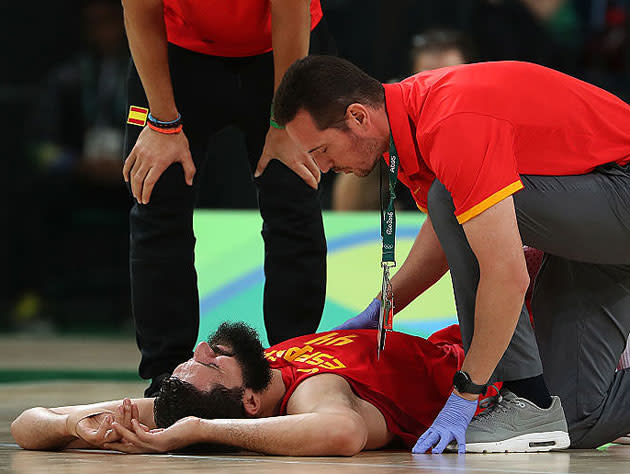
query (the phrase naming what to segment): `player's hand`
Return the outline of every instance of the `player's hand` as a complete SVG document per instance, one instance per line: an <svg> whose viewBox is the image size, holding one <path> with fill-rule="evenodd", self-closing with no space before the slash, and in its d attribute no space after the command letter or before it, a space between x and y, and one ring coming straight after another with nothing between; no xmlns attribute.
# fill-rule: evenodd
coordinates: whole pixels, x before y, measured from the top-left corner
<svg viewBox="0 0 630 474"><path fill-rule="evenodd" d="M121 441L105 444L105 448L130 453L160 453L175 450L198 442L198 430L201 421L199 418L190 416L180 420L168 428L164 429L156 429L150 430L141 424L135 419L132 420L132 427L129 429L118 423L114 423L113 427L116 433L121 437Z"/></svg>
<svg viewBox="0 0 630 474"><path fill-rule="evenodd" d="M114 412L105 411L91 416L84 417L77 421L73 416L68 417L67 422L69 433L76 433L76 436L94 446L103 448L105 443L118 441L122 438L114 431L112 426L115 421L131 429L132 425L131 420L139 418L139 411L136 403L127 398L121 402Z"/></svg>
<svg viewBox="0 0 630 474"><path fill-rule="evenodd" d="M368 305L368 307L356 316L346 321L342 324L332 329L334 330L344 330L367 329L376 329L378 326L378 321L381 304L380 299L376 298Z"/></svg>
<svg viewBox="0 0 630 474"><path fill-rule="evenodd" d="M467 428L477 409L477 400L468 400L461 397L454 393L452 393L430 428L421 435L412 450L413 454L422 454L432 447L432 453L437 454L441 454L450 442L454 439L458 442L458 453L465 453L466 432Z"/></svg>
<svg viewBox="0 0 630 474"><path fill-rule="evenodd" d="M147 126L141 132L133 149L125 161L123 169L123 175L125 182L131 182L131 191L138 203L145 204L149 203L152 191L156 183L164 171L173 163L181 163L184 170L185 180L188 185L192 186L196 169L192 159L187 138L183 131L173 134L165 134L152 130Z"/></svg>
<svg viewBox="0 0 630 474"><path fill-rule="evenodd" d="M311 156L301 150L297 146L288 135L286 131L270 127L267 133L264 147L255 172L255 177L259 177L263 173L269 162L273 159L278 159L299 176L303 179L306 184L315 189L317 189L321 176L319 169Z"/></svg>

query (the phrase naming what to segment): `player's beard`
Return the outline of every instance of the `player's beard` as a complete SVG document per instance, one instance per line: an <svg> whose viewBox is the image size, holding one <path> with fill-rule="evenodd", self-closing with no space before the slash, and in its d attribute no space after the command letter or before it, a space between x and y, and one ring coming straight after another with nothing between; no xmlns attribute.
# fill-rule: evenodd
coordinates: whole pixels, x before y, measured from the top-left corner
<svg viewBox="0 0 630 474"><path fill-rule="evenodd" d="M354 147L364 159L365 167L358 167L352 170L353 174L359 177L366 177L371 173L378 163L382 156L383 152L380 142L377 138L365 138L361 139L352 132L353 137L352 139Z"/></svg>
<svg viewBox="0 0 630 474"><path fill-rule="evenodd" d="M224 322L219 327L214 334L211 334L208 339L209 346L222 345L229 347L233 352L242 370L243 374L244 387L250 388L255 391L262 391L268 386L271 379L271 370L267 361L264 357L264 350L258 335L254 329L243 323L234 323Z"/></svg>

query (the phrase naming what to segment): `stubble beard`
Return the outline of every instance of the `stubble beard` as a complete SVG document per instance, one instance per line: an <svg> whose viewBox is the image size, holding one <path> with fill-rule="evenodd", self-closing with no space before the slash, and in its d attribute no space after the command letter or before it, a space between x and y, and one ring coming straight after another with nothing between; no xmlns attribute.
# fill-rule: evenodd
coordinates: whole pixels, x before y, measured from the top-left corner
<svg viewBox="0 0 630 474"><path fill-rule="evenodd" d="M358 177L366 177L372 172L379 162L384 152L383 148L377 139L370 138L360 143L361 154L366 157L370 157L368 163L368 167L353 170L353 174Z"/></svg>

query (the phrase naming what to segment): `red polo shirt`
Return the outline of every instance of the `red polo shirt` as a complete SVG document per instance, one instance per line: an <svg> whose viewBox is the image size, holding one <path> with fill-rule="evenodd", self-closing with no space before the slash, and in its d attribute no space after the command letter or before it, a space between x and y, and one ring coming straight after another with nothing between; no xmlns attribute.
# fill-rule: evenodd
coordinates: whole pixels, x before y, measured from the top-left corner
<svg viewBox="0 0 630 474"><path fill-rule="evenodd" d="M624 164L630 162L630 106L606 91L556 71L530 63L506 61L464 65L423 72L398 83L385 85L386 108L394 140L400 159L399 179L410 189L419 208L426 212L428 191L434 179L438 179L452 194L458 221L462 224L523 187L519 175L572 175L589 173L597 166L613 162Z"/></svg>
<svg viewBox="0 0 630 474"><path fill-rule="evenodd" d="M164 0L164 16L168 41L183 48L208 55L226 57L243 57L263 54L272 50L271 31L271 9L270 0ZM318 24L322 17L321 0L310 0L311 30Z"/></svg>

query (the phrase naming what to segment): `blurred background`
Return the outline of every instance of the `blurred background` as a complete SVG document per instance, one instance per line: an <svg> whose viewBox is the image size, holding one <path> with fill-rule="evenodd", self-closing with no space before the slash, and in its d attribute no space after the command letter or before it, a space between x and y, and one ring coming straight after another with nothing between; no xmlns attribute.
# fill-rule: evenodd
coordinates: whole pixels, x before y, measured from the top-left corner
<svg viewBox="0 0 630 474"><path fill-rule="evenodd" d="M129 298L127 217L131 202L121 178L123 127L126 115L125 82L129 58L120 3L116 0L76 0L65 2L1 2L0 21L4 47L0 75L0 139L3 144L1 266L5 274L0 304L0 332L10 334L91 334L133 337ZM602 87L627 101L630 97L630 0L323 0L324 13L341 57L347 58L381 81L397 80L421 70L467 62L510 59L529 61L551 67ZM212 156L201 180L205 179L195 223L198 237L197 254L202 305L202 332L221 319L248 319L261 328L261 276L262 252L255 192L250 178L242 139L236 130L226 128L215 140L212 154L231 154L234 165L217 173ZM378 287L378 174L359 183L350 176L324 178L322 193L330 251L328 300L322 330L352 314L368 303ZM402 328L422 334L452 320L454 312L449 282L442 283L432 303L411 309L401 318ZM202 236L224 209L244 230L247 240L209 251L211 236ZM422 221L416 211L402 218L400 261ZM362 211L349 220L339 221L339 211ZM401 211L415 208L404 194L399 203ZM251 256L234 260L230 255Z"/></svg>

